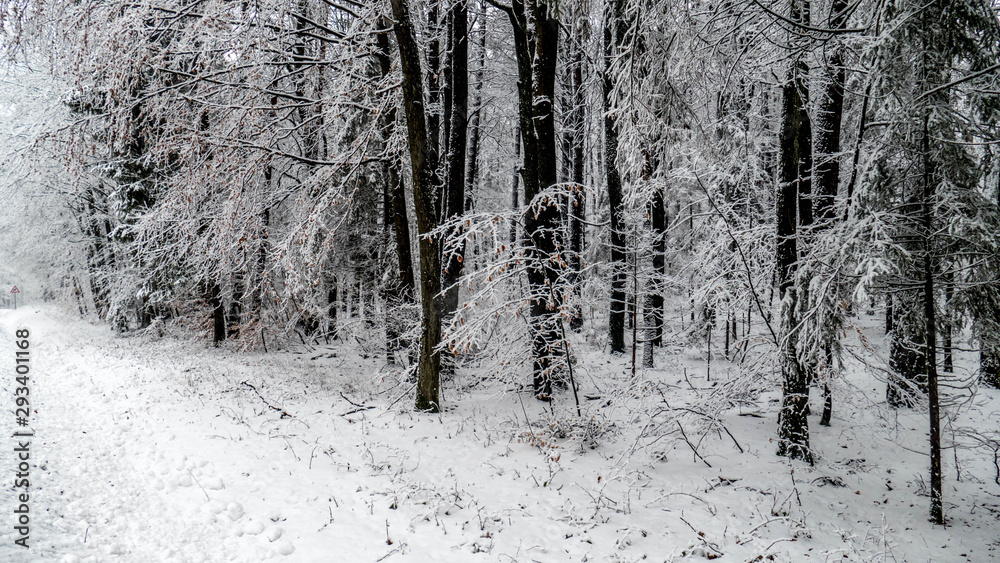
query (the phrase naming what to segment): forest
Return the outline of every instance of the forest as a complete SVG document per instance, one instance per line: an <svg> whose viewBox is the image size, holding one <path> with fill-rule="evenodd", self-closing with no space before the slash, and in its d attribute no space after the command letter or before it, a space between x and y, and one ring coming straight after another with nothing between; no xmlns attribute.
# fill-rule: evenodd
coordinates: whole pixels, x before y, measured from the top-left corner
<svg viewBox="0 0 1000 563"><path fill-rule="evenodd" d="M952 524L948 512L986 507L984 541L996 557L1000 488L1000 4L980 0L0 0L0 42L7 74L0 82L0 185L7 270L32 280L37 302L51 302L124 340L172 338L237 359L336 349L356 355L370 395L349 404L437 419L492 400L509 400L527 445L556 465L555 444L643 449L648 467L677 456L712 468L711 448L742 454L749 438L736 427L761 418L756 455L798 474L833 462L816 435L868 416L862 432L891 438L919 454L905 503L918 503L924 523ZM713 560L738 544L713 543L685 520L700 556ZM953 473L982 491L948 499ZM246 382L272 416L290 414L266 399L265 388ZM896 560L855 550L856 560ZM955 555L901 560L966 560ZM897 434L903 418L915 433Z"/></svg>

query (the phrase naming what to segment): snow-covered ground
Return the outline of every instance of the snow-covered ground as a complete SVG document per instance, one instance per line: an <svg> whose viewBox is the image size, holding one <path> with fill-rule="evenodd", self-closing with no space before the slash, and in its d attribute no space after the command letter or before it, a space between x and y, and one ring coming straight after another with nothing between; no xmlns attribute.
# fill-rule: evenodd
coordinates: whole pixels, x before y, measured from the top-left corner
<svg viewBox="0 0 1000 563"><path fill-rule="evenodd" d="M583 416L577 417L570 394L561 394L554 411L529 396L494 387L445 384L446 413L432 415L412 413L410 390L387 365L341 342L277 353L242 353L171 335L116 337L102 324L92 324L44 305L1 311L4 428L15 433L14 332L28 328L31 354L30 549L14 545L15 473L15 438L0 448L0 471L5 474L1 497L0 561L300 561L304 562L479 561L974 561L1000 560L1000 494L993 450L968 448L978 439L967 428L995 438L1000 425L1000 392L981 388L946 427L945 454L946 528L928 523L926 417L923 412L885 410L884 385L860 368L835 385L836 407L832 428L818 426L818 398L810 419L816 466L788 461L773 455L778 393L727 388L729 363L713 361L711 383L699 354L665 348L656 359L659 367L630 380L627 358L609 360L580 339L577 347ZM881 335L873 318L862 329L877 354ZM715 407L724 395L730 406L716 418ZM959 356L960 367L973 357Z"/></svg>

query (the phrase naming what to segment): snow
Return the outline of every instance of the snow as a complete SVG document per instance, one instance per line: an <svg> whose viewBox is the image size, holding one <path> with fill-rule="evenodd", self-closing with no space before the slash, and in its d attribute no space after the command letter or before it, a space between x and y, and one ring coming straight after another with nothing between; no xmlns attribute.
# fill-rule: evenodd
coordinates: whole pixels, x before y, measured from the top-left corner
<svg viewBox="0 0 1000 563"><path fill-rule="evenodd" d="M510 390L445 384L446 412L433 415L413 413L409 388L390 367L341 342L268 354L208 347L203 340L181 335L117 337L105 325L69 316L46 304L0 311L2 340L11 343L15 329L30 329L32 422L30 550L14 545L10 515L0 534L0 560L77 562L354 561L723 561L988 561L1000 556L1000 485L995 484L992 452L967 448L945 449L945 502L948 528L928 523L928 498L920 495L927 470L925 413L885 409L883 385L858 366L836 384L833 427L818 426L819 400L815 396L810 430L818 461L813 467L774 456L778 390L763 392L725 410L712 428L702 416L679 416L680 409L708 409L707 397L734 378L731 365L713 351L712 381L705 380L705 360L684 347L657 352L658 369L641 371L639 381L630 382L628 358L610 360L579 337L583 416L577 418L570 394L560 395L555 410ZM962 440L962 428L996 429L1000 420L1000 393L980 388L972 402L957 408L945 441ZM864 317L859 328L876 351L881 338L875 317ZM12 475L15 462L12 447L2 447L0 470ZM9 484L0 497L5 513L16 503ZM698 459L676 429L679 422L703 459ZM12 370L2 383L4 397L13 397ZM13 407L2 423L14 432ZM973 356L958 354L959 365L971 365Z"/></svg>

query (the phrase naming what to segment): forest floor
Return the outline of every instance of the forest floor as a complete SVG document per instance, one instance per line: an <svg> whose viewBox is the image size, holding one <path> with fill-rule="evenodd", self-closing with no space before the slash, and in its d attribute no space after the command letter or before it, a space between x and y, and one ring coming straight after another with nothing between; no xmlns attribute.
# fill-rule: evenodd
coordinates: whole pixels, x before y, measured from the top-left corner
<svg viewBox="0 0 1000 563"><path fill-rule="evenodd" d="M105 326L63 314L51 305L0 311L0 331L8 357L2 380L4 429L15 433L14 394L14 330L30 330L30 549L14 544L15 477L15 437L0 449L0 470L6 475L0 495L0 561L171 561L432 562L691 561L988 561L1000 558L1000 500L995 451L980 446L1000 430L1000 391L949 389L954 400L944 431L946 528L928 523L926 411L887 409L876 372L851 359L847 376L834 382L835 409L832 427L818 426L821 403L816 392L810 422L816 465L778 458L774 441L779 395L769 369L737 379L735 365L714 359L709 382L704 352L681 347L658 350L657 367L631 376L630 357L612 358L582 337L576 342L582 416L577 416L571 393L561 393L552 409L525 394L465 373L444 385L446 412L433 415L412 413L412 392L391 366L341 341L273 353L242 353L178 335L117 337ZM866 316L853 333L854 346L865 339L869 357L881 357L878 318ZM974 356L959 354L956 372L966 375Z"/></svg>

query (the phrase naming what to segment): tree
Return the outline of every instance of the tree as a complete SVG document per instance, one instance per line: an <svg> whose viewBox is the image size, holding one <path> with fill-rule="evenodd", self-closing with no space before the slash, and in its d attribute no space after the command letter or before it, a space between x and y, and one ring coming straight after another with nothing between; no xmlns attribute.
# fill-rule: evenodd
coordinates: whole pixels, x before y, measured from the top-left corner
<svg viewBox="0 0 1000 563"><path fill-rule="evenodd" d="M391 0L395 22L394 30L398 47L403 77L402 87L403 105L405 113L413 190L419 241L421 307L421 331L417 378L416 409L424 411L439 412L440 358L437 347L441 340L441 308L439 298L441 287L440 251L437 243L428 236L437 225L435 209L435 191L437 156L430 143L431 136L425 111L420 51L415 38L407 0Z"/></svg>
<svg viewBox="0 0 1000 563"><path fill-rule="evenodd" d="M887 285L892 294L892 330L887 402L894 407L912 406L926 397L929 413L931 521L944 523L940 423L943 400L939 391L937 362L938 302L942 280L953 281L956 310L965 310L978 325L982 314L992 308L970 281L980 276L981 261L967 258L995 245L995 233L986 234L995 219L992 213L978 213L971 210L990 209L981 187L983 168L968 139L980 138L997 118L997 97L976 93L979 80L992 81L1000 38L995 16L988 4L974 0L939 0L930 7L902 2L886 9L886 28L874 91L879 97L875 111L887 122L864 187L866 204L883 213L890 232Z"/></svg>
<svg viewBox="0 0 1000 563"><path fill-rule="evenodd" d="M604 124L604 159L606 186L610 210L610 265L612 270L611 295L609 318L609 336L611 353L622 355L625 351L625 323L626 303L625 288L627 273L623 216L623 201L622 182L618 167L618 127L612 104L615 85L613 79L615 62L626 49L627 25L624 0L608 0L605 6L603 28L604 75L602 81Z"/></svg>
<svg viewBox="0 0 1000 563"><path fill-rule="evenodd" d="M782 88L782 124L780 138L780 169L776 201L777 225L777 256L776 263L780 308L780 361L783 384L782 391L783 396L778 429L778 455L812 462L812 453L810 449L807 414L810 382L806 371L800 363L796 348L797 329L796 306L799 297L795 282L798 259L797 245L799 224L812 214L803 210L808 207L809 184L812 171L812 143L810 119L807 108L809 75L805 60L800 56L792 61ZM809 0L791 0L791 21L800 24L809 24Z"/></svg>
<svg viewBox="0 0 1000 563"><path fill-rule="evenodd" d="M468 53L469 41L467 0L455 0L449 12L448 21L450 43L449 70L450 86L447 97L450 104L447 150L445 157L444 220L454 221L466 212L466 166L468 131L468 96L469 90ZM457 310L459 298L458 281L462 276L464 251L464 246L449 254L443 273L442 285L445 289L442 316L447 319Z"/></svg>
<svg viewBox="0 0 1000 563"><path fill-rule="evenodd" d="M514 0L510 6L494 4L506 13L513 29L518 81L518 113L523 161L521 172L525 205L523 243L529 289L530 313L529 328L533 358L532 377L534 394L539 400L548 401L552 400L552 383L561 365L558 358L562 355L560 321L560 312L563 300L559 273L565 262L561 255L560 225L561 213L558 200L544 191L557 183L557 169L554 103L559 31L559 23L553 6L543 0Z"/></svg>

